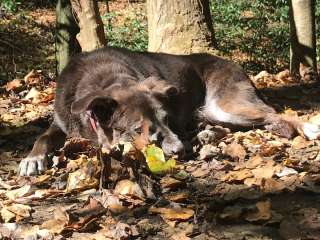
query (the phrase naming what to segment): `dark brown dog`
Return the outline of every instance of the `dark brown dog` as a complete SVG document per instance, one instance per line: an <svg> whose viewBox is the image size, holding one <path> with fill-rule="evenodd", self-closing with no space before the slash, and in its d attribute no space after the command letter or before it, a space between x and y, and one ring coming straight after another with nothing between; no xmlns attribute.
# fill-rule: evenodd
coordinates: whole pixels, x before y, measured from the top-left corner
<svg viewBox="0 0 320 240"><path fill-rule="evenodd" d="M90 139L107 148L121 140L127 141L140 131L144 122L148 122L151 141L161 139L161 146L167 155L182 153L184 148L179 136L184 132L187 125L196 114L210 122L243 126L249 127L266 125L268 129L273 131L282 136L290 138L300 129L309 139L316 139L320 134L319 126L303 123L295 119L286 119L277 114L274 110L257 97L255 90L246 74L239 66L218 57L205 54L195 54L187 56L182 56L154 53L132 52L124 49L106 48L89 53L84 53L72 59L61 74L57 82L54 120L50 127L36 142L31 152L20 164L20 175L28 175L37 174L47 168L47 154L62 145L66 136L79 136Z"/></svg>

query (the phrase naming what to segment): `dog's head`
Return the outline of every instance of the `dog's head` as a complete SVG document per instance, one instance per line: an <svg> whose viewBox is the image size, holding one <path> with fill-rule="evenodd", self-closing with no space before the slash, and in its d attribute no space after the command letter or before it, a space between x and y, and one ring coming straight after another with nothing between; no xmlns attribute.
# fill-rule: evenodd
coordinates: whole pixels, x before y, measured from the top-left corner
<svg viewBox="0 0 320 240"><path fill-rule="evenodd" d="M82 119L85 124L91 125L92 131L96 132L99 143L105 147L109 147L121 141L131 141L143 131L147 132L149 142L158 142L162 147L166 155L181 154L183 151L183 145L177 136L168 128L168 113L164 108L162 103L171 97L178 94L178 89L174 86L169 84L165 81L151 77L139 83L130 84L126 87L115 84L101 91L91 93L74 101L71 106L71 114L80 114Z"/></svg>

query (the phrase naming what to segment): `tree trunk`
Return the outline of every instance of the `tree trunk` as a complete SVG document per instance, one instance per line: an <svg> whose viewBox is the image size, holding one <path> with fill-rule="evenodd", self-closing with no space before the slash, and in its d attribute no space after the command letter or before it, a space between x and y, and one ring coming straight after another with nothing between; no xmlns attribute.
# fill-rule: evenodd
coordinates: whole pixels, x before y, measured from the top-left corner
<svg viewBox="0 0 320 240"><path fill-rule="evenodd" d="M68 62L70 57L81 50L77 41L76 36L79 31L77 24L74 19L72 12L71 5L69 0L58 0L56 8L56 14L57 18L56 23L56 52L57 68L56 70L58 75L62 71Z"/></svg>
<svg viewBox="0 0 320 240"><path fill-rule="evenodd" d="M79 22L80 32L77 36L77 38L83 51L91 51L95 49L100 48L106 45L106 40L103 25L99 11L97 1L95 0L71 0L72 7L77 17Z"/></svg>
<svg viewBox="0 0 320 240"><path fill-rule="evenodd" d="M147 0L148 24L148 29L149 43L148 50L154 52L163 52L177 54L186 54L198 52L204 52L212 50L214 43L214 34L209 5L209 0L181 0L177 1L159 0Z"/></svg>
<svg viewBox="0 0 320 240"><path fill-rule="evenodd" d="M316 51L316 43L315 20L315 0L291 0L290 3L289 13L290 19L291 48L290 49L290 70L292 74L297 75L302 75L301 69L304 70L309 69L309 73L317 74Z"/></svg>

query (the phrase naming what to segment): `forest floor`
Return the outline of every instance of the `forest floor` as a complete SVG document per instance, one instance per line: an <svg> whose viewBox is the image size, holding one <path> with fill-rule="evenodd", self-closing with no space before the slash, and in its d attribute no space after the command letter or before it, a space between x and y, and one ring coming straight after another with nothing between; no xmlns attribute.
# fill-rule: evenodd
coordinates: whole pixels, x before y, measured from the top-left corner
<svg viewBox="0 0 320 240"><path fill-rule="evenodd" d="M53 239L170 239L174 240L199 239L320 239L320 140L309 141L299 136L291 140L280 138L261 129L234 131L219 126L201 125L189 134L187 159L178 159L176 166L172 171L162 175L152 174L140 156L138 150L122 155L101 157L101 151L83 139L70 139L63 148L53 154L50 161L51 168L41 175L32 177L17 177L17 170L20 160L27 155L37 137L47 129L52 117L55 85L53 63L53 43L54 9L44 9L26 13L24 26L20 21L1 24L0 31L8 30L1 43L4 59L13 59L15 64L4 65L13 80L0 86L0 222L0 239L35 239L40 238ZM302 84L292 79L286 70L274 75L263 72L251 77L253 82L268 103L284 114L298 116L304 120L320 124L320 86L314 83ZM101 189L100 183L101 161L106 158L109 175ZM40 31L27 41L25 35L13 31L32 31L32 26ZM30 25L29 20L36 23ZM40 38L44 34L49 37ZM42 18L44 14L49 18Z"/></svg>

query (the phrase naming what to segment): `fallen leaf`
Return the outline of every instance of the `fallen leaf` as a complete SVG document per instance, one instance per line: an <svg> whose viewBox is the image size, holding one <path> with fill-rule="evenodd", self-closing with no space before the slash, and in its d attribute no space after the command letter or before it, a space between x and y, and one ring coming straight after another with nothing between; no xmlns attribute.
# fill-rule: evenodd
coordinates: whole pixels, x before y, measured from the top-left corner
<svg viewBox="0 0 320 240"><path fill-rule="evenodd" d="M217 156L220 151L221 150L217 147L210 144L206 144L208 145L205 145L200 149L199 154L199 160L203 160L211 158Z"/></svg>
<svg viewBox="0 0 320 240"><path fill-rule="evenodd" d="M69 174L67 182L66 192L70 192L76 190L94 188L98 186L99 182L95 175L99 169L97 165L98 161L96 157L92 158L88 158L84 157L82 160L84 161L83 166L79 169Z"/></svg>
<svg viewBox="0 0 320 240"><path fill-rule="evenodd" d="M16 90L18 88L24 85L23 84L23 83L21 79L15 79L11 81L6 84L6 91Z"/></svg>
<svg viewBox="0 0 320 240"><path fill-rule="evenodd" d="M155 213L159 214L164 218L170 220L178 220L182 221L183 220L187 220L194 216L194 212L192 209L184 208L160 208L152 207L148 209L150 213Z"/></svg>
<svg viewBox="0 0 320 240"><path fill-rule="evenodd" d="M240 162L243 161L246 155L246 152L243 146L237 143L232 143L228 145L227 145L224 150L224 154L228 156L229 156L234 159L238 159Z"/></svg>
<svg viewBox="0 0 320 240"><path fill-rule="evenodd" d="M302 136L298 136L294 138L292 142L292 147L295 149L301 149L306 148L312 144L312 141L308 141L304 138Z"/></svg>
<svg viewBox="0 0 320 240"><path fill-rule="evenodd" d="M122 240L131 239L136 237L140 234L139 233L134 225L131 225L131 226L125 223L119 222L116 225L110 226L108 230L106 229L104 229L105 235L105 237L101 239L106 239L107 236L107 239L118 239Z"/></svg>
<svg viewBox="0 0 320 240"><path fill-rule="evenodd" d="M261 187L264 192L273 193L279 192L283 190L285 188L285 184L280 180L277 181L277 180L270 178L266 179L263 180L265 181L262 181Z"/></svg>
<svg viewBox="0 0 320 240"><path fill-rule="evenodd" d="M128 209L127 207L123 206L123 205L118 196L114 194L109 190L105 189L103 189L102 192L102 197L100 202L102 203L103 207L104 207L108 209L113 213L118 214L120 214L127 211Z"/></svg>
<svg viewBox="0 0 320 240"><path fill-rule="evenodd" d="M185 232L181 232L174 234L169 238L172 240L188 240L192 239L188 237Z"/></svg>
<svg viewBox="0 0 320 240"><path fill-rule="evenodd" d="M102 206L100 202L95 199L91 197L90 197L82 208L77 209L74 211L70 212L70 216L71 214L72 218L70 218L69 223L65 226L65 230L79 231L83 231L88 227L91 222L96 221L98 217L99 217L106 212L106 209Z"/></svg>
<svg viewBox="0 0 320 240"><path fill-rule="evenodd" d="M262 165L262 164L264 161L262 157L258 155L256 155L252 157L247 161L246 161L244 165L245 165L245 167L249 169L253 169L261 165Z"/></svg>
<svg viewBox="0 0 320 240"><path fill-rule="evenodd" d="M247 169L243 169L243 170L236 171L232 171L228 173L224 176L222 178L223 181L243 181L244 179L252 177L253 175L251 171L252 170Z"/></svg>
<svg viewBox="0 0 320 240"><path fill-rule="evenodd" d="M176 164L176 162L174 159L170 159L166 161L165 158L164 154L161 148L159 148L154 145L148 145L144 151L144 153L146 160L148 166L151 172L155 174L161 174L170 170L174 168Z"/></svg>
<svg viewBox="0 0 320 240"><path fill-rule="evenodd" d="M31 207L26 205L14 203L8 206L4 206L0 211L2 219L6 222L8 222L14 219L15 219L16 222L18 222L25 218L30 217Z"/></svg>
<svg viewBox="0 0 320 240"><path fill-rule="evenodd" d="M39 84L39 83L42 79L42 75L37 72L38 71L32 70L24 77L24 81L29 85L35 85Z"/></svg>
<svg viewBox="0 0 320 240"><path fill-rule="evenodd" d="M182 202L186 201L189 197L189 192L185 191L181 191L183 192L179 192L169 193L164 195L164 198L170 201L177 202Z"/></svg>
<svg viewBox="0 0 320 240"><path fill-rule="evenodd" d="M57 234L61 233L65 228L65 227L69 222L69 214L63 208L59 207L57 207L54 211L53 215L53 219L48 220L44 222L41 226L41 229L47 229L50 233Z"/></svg>
<svg viewBox="0 0 320 240"><path fill-rule="evenodd" d="M280 172L276 173L276 177L277 176L280 178L286 176L292 175L294 174L298 174L298 173L295 169L291 168L285 166L285 168L284 166Z"/></svg>
<svg viewBox="0 0 320 240"><path fill-rule="evenodd" d="M209 168L204 168L200 167L195 170L196 171L191 172L192 176L198 178L205 177L209 175L211 171Z"/></svg>
<svg viewBox="0 0 320 240"><path fill-rule="evenodd" d="M265 201L261 201L257 203L256 204L256 208L254 212L250 212L246 214L245 219L251 222L264 221L269 220L271 217L271 204L269 200Z"/></svg>
<svg viewBox="0 0 320 240"><path fill-rule="evenodd" d="M262 182L262 179L260 178L248 178L244 180L244 184L251 187L251 186L255 185L256 186L260 186Z"/></svg>
<svg viewBox="0 0 320 240"><path fill-rule="evenodd" d="M129 180L122 180L118 182L114 190L114 193L117 194L132 196L142 199L145 197L141 188L138 184Z"/></svg>
<svg viewBox="0 0 320 240"><path fill-rule="evenodd" d="M10 199L13 200L30 195L34 192L31 185L25 185L21 187L20 188L8 191L7 191L5 195Z"/></svg>
<svg viewBox="0 0 320 240"><path fill-rule="evenodd" d="M272 177L275 173L275 168L272 166L265 165L267 166L263 166L252 170L252 172L255 178L272 178Z"/></svg>
<svg viewBox="0 0 320 240"><path fill-rule="evenodd" d="M161 187L164 189L168 189L172 190L185 186L185 182L179 180L175 178L168 176L163 177L160 181Z"/></svg>

